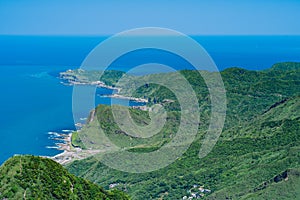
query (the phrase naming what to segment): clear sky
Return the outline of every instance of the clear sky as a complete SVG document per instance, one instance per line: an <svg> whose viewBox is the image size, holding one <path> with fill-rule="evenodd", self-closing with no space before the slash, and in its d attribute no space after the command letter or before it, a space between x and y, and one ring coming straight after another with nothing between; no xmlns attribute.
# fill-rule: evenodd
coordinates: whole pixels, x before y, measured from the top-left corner
<svg viewBox="0 0 300 200"><path fill-rule="evenodd" d="M171 28L190 35L300 35L300 0L187 0L105 0L0 0L0 34L35 35L108 35L117 33L128 29L149 26Z"/></svg>

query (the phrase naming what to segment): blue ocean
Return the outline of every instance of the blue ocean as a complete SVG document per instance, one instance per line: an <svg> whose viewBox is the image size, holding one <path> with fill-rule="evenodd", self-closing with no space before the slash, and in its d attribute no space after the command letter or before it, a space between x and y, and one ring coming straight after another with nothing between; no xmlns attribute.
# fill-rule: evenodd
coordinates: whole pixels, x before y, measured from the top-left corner
<svg viewBox="0 0 300 200"><path fill-rule="evenodd" d="M89 52L107 37L73 37L51 36L0 36L0 90L1 94L0 101L0 163L3 163L6 159L15 154L30 154L51 156L61 152L55 148L46 148L55 146L55 141L50 138L49 132L58 132L75 129L72 112L72 87L61 84L58 75L61 71L78 68ZM193 38L203 46L213 59L220 70L235 66L253 70L259 70L270 68L274 63L290 61L300 62L300 36L194 36ZM151 62L156 62L166 64L177 69L188 69L192 67L185 60L165 52L148 49L147 51L135 52L122 57L112 64L111 69L126 70L134 66ZM110 98L102 98L95 96L96 104L110 104ZM105 89L97 89L97 94L108 94L112 91ZM126 100L118 100L118 104L127 104ZM131 106L139 103L131 102Z"/></svg>

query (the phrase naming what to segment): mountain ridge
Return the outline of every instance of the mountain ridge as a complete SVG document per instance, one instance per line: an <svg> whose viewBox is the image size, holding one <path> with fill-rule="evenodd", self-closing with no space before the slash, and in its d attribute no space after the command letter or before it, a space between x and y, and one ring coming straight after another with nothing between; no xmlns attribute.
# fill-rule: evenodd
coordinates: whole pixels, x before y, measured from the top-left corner
<svg viewBox="0 0 300 200"><path fill-rule="evenodd" d="M202 122L196 139L185 154L169 166L164 169L149 173L136 175L122 172L108 168L98 160L92 157L80 161L76 161L66 166L72 173L83 176L104 186L112 182L118 182L119 189L126 188L134 199L178 199L190 195L185 192L195 184L202 185L211 190L211 194L207 194L202 198L209 199L242 199L251 194L261 184L275 177L279 174L289 169L299 168L299 157L297 153L300 139L297 133L299 129L299 101L300 69L291 67L287 70L251 71L238 68L232 68L221 72L227 94L227 113L225 126L219 140L212 151L202 160L198 160L198 152L210 117L209 92L205 87L205 83L196 71L184 70L180 72L189 82L196 92L202 112L201 120ZM165 88L150 84L140 88L134 93L135 97L147 97L150 103L159 103L166 107L167 112L175 117L178 110L177 99L173 97L169 101L165 101L171 92ZM118 134L120 130L115 126L109 114L108 109L98 109L96 113L102 129L116 142L126 147L130 142L126 143L125 135ZM139 143L135 150L141 153L156 150L151 148L145 151ZM135 138L127 139L134 145ZM171 135L164 130L165 138ZM170 121L176 124L176 118ZM142 111L138 111L139 115L143 116ZM106 178L96 179L100 176L104 176ZM93 127L90 123L88 130ZM296 194L296 190L289 193ZM271 199L276 197L272 195Z"/></svg>
<svg viewBox="0 0 300 200"><path fill-rule="evenodd" d="M116 200L121 199L126 200L130 198L122 192L115 190L111 191L107 191L91 182L75 176L71 174L64 168L61 165L50 159L36 156L21 156L17 155L7 160L0 168L0 199L7 199L5 200L14 199L101 199L105 200L114 199Z"/></svg>

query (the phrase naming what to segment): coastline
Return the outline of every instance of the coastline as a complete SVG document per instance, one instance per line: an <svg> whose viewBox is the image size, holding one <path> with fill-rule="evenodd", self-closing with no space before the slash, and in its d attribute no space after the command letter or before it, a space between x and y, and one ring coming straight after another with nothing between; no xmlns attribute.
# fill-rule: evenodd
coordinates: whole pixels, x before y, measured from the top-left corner
<svg viewBox="0 0 300 200"><path fill-rule="evenodd" d="M142 103L148 103L148 100L147 99L132 97L125 96L118 94L113 94L109 95L98 95L102 97L115 98L129 100Z"/></svg>
<svg viewBox="0 0 300 200"><path fill-rule="evenodd" d="M68 70L64 72L60 72L59 77L62 80L61 83L68 86L79 85L89 85L108 89L117 90L118 93L121 89L116 87L105 84L103 81L97 80L91 81L93 80L89 80L89 78L84 75L80 74L86 71L78 68L78 71L69 69L70 70Z"/></svg>
<svg viewBox="0 0 300 200"><path fill-rule="evenodd" d="M148 103L148 99L139 98L126 96L120 94L120 92L122 88L115 87L114 85L107 85L105 82L97 80L90 80L89 77L84 77L86 76L79 74L82 72L84 72L84 70L79 70L81 71L76 72L76 70L70 70L70 69L65 72L61 72L59 77L62 81L60 83L67 86L81 85L92 86L96 86L96 87L108 89L116 91L114 94L108 95L99 95L102 97L116 98L130 100L142 103Z"/></svg>
<svg viewBox="0 0 300 200"><path fill-rule="evenodd" d="M55 147L47 147L50 148L56 148L63 151L63 152L53 156L45 156L63 165L67 164L76 160L80 160L96 154L102 151L100 150L88 150L73 146L72 141L72 135L75 130L61 130L61 133L49 132L49 134L53 134L54 136L51 140L59 140ZM117 92L111 95L98 95L102 97L115 98L124 99L137 102L144 103L148 103L147 99L124 96L119 93L121 89L116 87L107 85L101 81L94 81L82 80L82 78L79 78L74 75L72 70L68 70L67 72L61 72L59 78L64 81L59 82L66 86L83 85L90 86L94 86L114 90ZM75 126L77 129L78 133L82 127L89 123L87 120L86 123L76 123ZM147 110L147 106L132 106L136 109Z"/></svg>
<svg viewBox="0 0 300 200"><path fill-rule="evenodd" d="M121 89L122 88L119 88L107 85L103 82L99 81L88 82L74 81L67 79L62 78L63 80L67 80L69 82L65 83L67 82L61 82L62 84L67 86L82 85L86 85L95 86L100 88L104 88L113 90L117 90L118 93Z"/></svg>
<svg viewBox="0 0 300 200"><path fill-rule="evenodd" d="M63 152L58 154L54 156L48 157L49 158L59 163L60 164L65 165L75 160L80 160L96 154L100 152L100 150L84 150L78 147L74 147L72 144L72 135L73 131L67 134L63 133L62 134L56 133L61 137L63 137L64 138L59 140L63 142L57 143L55 144L58 146L58 150L63 150Z"/></svg>

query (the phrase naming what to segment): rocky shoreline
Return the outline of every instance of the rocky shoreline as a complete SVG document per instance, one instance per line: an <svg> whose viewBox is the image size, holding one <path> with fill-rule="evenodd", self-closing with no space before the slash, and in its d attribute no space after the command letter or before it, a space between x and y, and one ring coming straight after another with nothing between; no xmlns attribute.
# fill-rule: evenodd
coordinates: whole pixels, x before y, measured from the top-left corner
<svg viewBox="0 0 300 200"><path fill-rule="evenodd" d="M68 80L66 81L68 82L64 82L62 81L61 83L67 86L82 85L88 85L95 86L100 88L104 88L113 90L117 90L118 92L122 89L115 87L106 85L104 82L98 81L86 82L76 81L65 79L62 80Z"/></svg>
<svg viewBox="0 0 300 200"><path fill-rule="evenodd" d="M81 77L81 78L76 74L75 74L73 70L68 70L65 72L60 73L60 79L63 80L61 83L68 86L81 85L86 85L95 86L100 88L104 88L113 90L117 91L114 94L110 95L101 95L101 97L117 98L121 99L125 99L137 102L145 103L149 103L147 99L132 97L126 96L119 94L121 90L122 89L114 86L110 86L106 84L102 81L90 81L86 78Z"/></svg>
<svg viewBox="0 0 300 200"><path fill-rule="evenodd" d="M139 98L125 96L118 94L114 94L110 95L101 95L101 97L116 98L120 99L124 99L133 101L143 103L148 103L148 100L147 99Z"/></svg>
<svg viewBox="0 0 300 200"><path fill-rule="evenodd" d="M55 140L59 140L62 142L56 143L57 147L58 150L62 150L63 152L54 156L50 157L47 157L63 165L67 164L75 160L80 160L96 154L100 152L99 150L84 150L78 147L74 147L72 144L72 132L68 133L56 133L57 135L57 137L62 137L62 139L58 139L52 138Z"/></svg>
<svg viewBox="0 0 300 200"><path fill-rule="evenodd" d="M75 160L83 159L96 154L100 152L100 150L88 150L82 149L78 147L73 146L72 141L72 134L73 130L62 130L63 133L49 132L55 136L50 139L61 141L57 143L55 147L47 147L50 148L55 148L64 152L51 157L47 157L63 165L67 164ZM86 79L81 77L81 78L76 75L73 70L69 70L60 74L61 83L68 86L81 85L89 85L108 89L115 90L117 93L110 95L101 95L101 97L115 98L124 99L142 103L148 103L148 99L129 97L118 94L122 88L117 88L113 86L106 85L103 81L89 81ZM75 125L78 131L86 124L83 123L77 123ZM135 106L134 108L138 109L147 110L147 106Z"/></svg>
<svg viewBox="0 0 300 200"><path fill-rule="evenodd" d="M68 86L79 85L89 85L98 87L103 88L115 90L118 92L120 91L120 88L119 88L105 84L103 81L95 80L91 80L83 75L81 75L79 74L85 71L80 69L78 70L72 70L70 69L68 70L59 74L59 78L62 80L61 83Z"/></svg>

